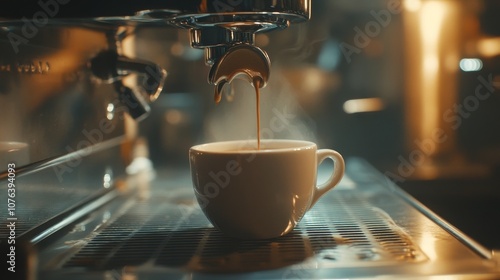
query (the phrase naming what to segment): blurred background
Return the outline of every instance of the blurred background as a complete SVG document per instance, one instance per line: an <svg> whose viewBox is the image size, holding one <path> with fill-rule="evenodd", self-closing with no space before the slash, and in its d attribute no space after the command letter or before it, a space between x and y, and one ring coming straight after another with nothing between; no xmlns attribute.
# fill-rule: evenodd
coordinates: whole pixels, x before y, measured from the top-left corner
<svg viewBox="0 0 500 280"><path fill-rule="evenodd" d="M334 148L347 157L363 157L392 180L442 217L487 247L500 249L500 179L500 17L500 2L495 0L345 0L325 1L313 0L311 21L293 26L283 31L259 34L256 39L257 45L269 53L272 65L269 83L261 92L261 138L273 139L282 138L313 140L322 148ZM256 138L256 112L254 88L245 81L235 81L219 106L213 102L213 88L206 81L209 69L204 63L202 51L190 47L186 30L138 27L132 37L135 56L159 63L169 72L163 94L152 106L152 114L138 126L141 134L148 140L154 165L187 166L187 151L192 145L204 142Z"/></svg>

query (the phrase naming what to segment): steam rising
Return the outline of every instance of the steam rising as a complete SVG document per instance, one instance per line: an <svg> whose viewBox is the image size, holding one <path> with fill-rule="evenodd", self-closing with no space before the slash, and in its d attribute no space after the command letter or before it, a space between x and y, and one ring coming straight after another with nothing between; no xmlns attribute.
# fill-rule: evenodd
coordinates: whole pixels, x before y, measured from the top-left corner
<svg viewBox="0 0 500 280"><path fill-rule="evenodd" d="M315 123L305 113L295 97L301 92L296 92L285 78L280 75L279 69L273 69L271 72L271 77L266 87L261 90L261 139L291 139L315 141ZM231 85L233 89L226 89L224 94L232 94L228 98L224 98L220 104L214 107L212 111L206 119L205 130L206 142L246 139L257 139L257 133L256 96L255 90L251 84L246 81L240 80L234 80ZM226 99L233 100L230 102Z"/></svg>

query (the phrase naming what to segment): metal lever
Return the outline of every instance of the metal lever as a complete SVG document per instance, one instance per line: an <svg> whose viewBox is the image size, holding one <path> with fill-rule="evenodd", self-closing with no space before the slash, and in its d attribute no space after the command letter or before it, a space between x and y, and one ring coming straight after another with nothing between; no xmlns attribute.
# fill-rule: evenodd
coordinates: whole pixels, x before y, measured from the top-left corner
<svg viewBox="0 0 500 280"><path fill-rule="evenodd" d="M89 66L93 74L100 79L109 83L113 83L119 95L120 100L128 109L131 116L135 119L139 120L145 117L149 112L150 108L147 102L154 102L162 91L167 74L166 70L151 62L143 60L133 59L118 55L114 50L107 50L100 53L91 60ZM121 79L132 73L136 73L144 77L140 86L135 90L123 85Z"/></svg>
<svg viewBox="0 0 500 280"><path fill-rule="evenodd" d="M123 85L121 81L114 82L115 89L118 93L120 102L126 106L131 117L139 121L143 120L144 118L148 116L151 109L149 105L146 101L141 95L137 94L131 89Z"/></svg>

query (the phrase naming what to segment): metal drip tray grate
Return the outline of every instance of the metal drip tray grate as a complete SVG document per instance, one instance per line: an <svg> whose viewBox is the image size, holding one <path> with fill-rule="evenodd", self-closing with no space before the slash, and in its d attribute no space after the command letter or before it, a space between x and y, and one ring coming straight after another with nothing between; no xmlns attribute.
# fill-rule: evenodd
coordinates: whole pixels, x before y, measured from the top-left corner
<svg viewBox="0 0 500 280"><path fill-rule="evenodd" d="M228 238L212 227L195 201L188 171L161 170L154 181L140 180L134 197L121 196L99 209L90 213L86 219L74 225L73 229L38 253L40 279L279 279L305 279L364 278L392 276L396 279L421 276L471 276L463 279L499 279L498 265L488 252L432 214L394 186L362 160L350 159L347 163L346 175L340 184L332 191L327 193L306 215L295 229L286 236L269 240L245 241Z"/></svg>
<svg viewBox="0 0 500 280"><path fill-rule="evenodd" d="M392 265L403 262L417 262L427 259L421 250L415 245L404 231L383 211L370 205L367 201L351 195L349 191L335 190L321 200L303 219L291 233L283 237L270 240L254 241L245 241L228 238L212 227L196 204L173 204L159 194L146 201L130 203L121 211L122 213L95 232L93 237L62 265L62 268L81 268L89 270L104 270L117 269L129 266L155 266L180 268L194 271L227 272L252 271L278 268L311 261L326 266L365 266L369 263Z"/></svg>
<svg viewBox="0 0 500 280"><path fill-rule="evenodd" d="M16 197L17 205L16 203L15 216L17 217L16 228L16 233L21 234L42 223L73 206L85 199L96 195L97 191L79 188L65 189L42 185L31 184L25 185L17 192ZM9 235L9 228L4 226L0 228L0 240ZM8 215L8 211L0 211L0 219L7 222ZM7 191L1 188L0 191L6 196ZM3 201L7 201L7 197L0 197ZM48 206L49 201L55 202ZM36 211L36 215L32 214Z"/></svg>

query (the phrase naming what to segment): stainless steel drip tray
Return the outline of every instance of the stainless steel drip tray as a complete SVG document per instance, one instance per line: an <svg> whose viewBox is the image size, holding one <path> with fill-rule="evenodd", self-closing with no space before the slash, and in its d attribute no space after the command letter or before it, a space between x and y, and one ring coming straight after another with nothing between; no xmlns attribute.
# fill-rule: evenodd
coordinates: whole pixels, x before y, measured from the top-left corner
<svg viewBox="0 0 500 280"><path fill-rule="evenodd" d="M136 195L117 199L105 207L93 213L62 238L39 252L40 279L144 279L192 279L238 279L242 278L273 279L357 278L371 277L450 276L476 279L481 277L491 279L500 278L499 267L489 252L437 217L394 185L365 162L358 159L349 159L347 163L347 174L339 186L324 197L309 211L297 227L289 234L280 238L258 241L245 241L228 238L213 228L196 203L191 187L189 173L164 170L157 171L157 177L149 184L140 184Z"/></svg>

